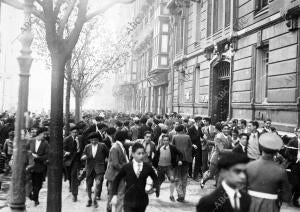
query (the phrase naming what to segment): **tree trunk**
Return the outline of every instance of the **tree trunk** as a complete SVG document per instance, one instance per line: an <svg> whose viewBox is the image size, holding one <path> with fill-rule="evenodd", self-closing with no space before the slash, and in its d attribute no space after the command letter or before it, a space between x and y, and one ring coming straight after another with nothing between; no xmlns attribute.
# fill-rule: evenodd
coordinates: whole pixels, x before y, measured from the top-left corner
<svg viewBox="0 0 300 212"><path fill-rule="evenodd" d="M75 122L78 123L81 119L81 107L82 97L81 99L80 91L75 91Z"/></svg>
<svg viewBox="0 0 300 212"><path fill-rule="evenodd" d="M71 61L70 59L67 63L67 82L66 89L65 106L65 136L68 136L69 134L70 127L69 123L70 117L70 97L71 93L72 75L70 63Z"/></svg>
<svg viewBox="0 0 300 212"><path fill-rule="evenodd" d="M47 205L47 212L61 212L61 208L62 204L61 199L62 189L63 149L63 112L64 74L66 59L66 57L63 53L57 52L51 54L52 68L51 91L51 116L50 133L49 154L48 177Z"/></svg>

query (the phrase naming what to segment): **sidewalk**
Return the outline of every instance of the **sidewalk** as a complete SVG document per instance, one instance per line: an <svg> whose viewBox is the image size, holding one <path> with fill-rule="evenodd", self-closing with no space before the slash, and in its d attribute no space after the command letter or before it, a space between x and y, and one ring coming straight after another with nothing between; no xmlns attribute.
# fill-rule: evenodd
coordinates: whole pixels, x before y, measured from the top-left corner
<svg viewBox="0 0 300 212"><path fill-rule="evenodd" d="M186 198L187 202L183 203L174 202L174 203L169 200L169 183L163 183L161 191L161 196L157 199L154 194L150 195L149 200L149 205L147 209L148 212L180 212L184 211L188 212L195 211L195 207L201 196L210 193L214 188L212 180L208 182L205 189L201 189L198 182L193 181L189 181L188 185ZM97 211L101 212L106 211L106 201L107 199L105 182L103 188L103 193L100 201L98 201L99 207L96 209L92 207L88 208L86 206L87 196L85 190L85 185L83 184L80 186L79 191L78 202L74 203L72 201L72 195L68 191L68 187L67 183L63 183L62 203L63 205L62 212L92 212ZM46 212L46 193L47 195L46 183L44 183L43 188L40 193L40 205L35 208L33 202L27 199L26 206L27 204L27 212ZM284 205L280 212L294 212L299 211L297 209ZM2 208L1 212L10 212L9 207ZM176 196L176 190L175 192L175 198Z"/></svg>
<svg viewBox="0 0 300 212"><path fill-rule="evenodd" d="M5 176L2 174L0 174L0 182L2 182L1 188L0 191L0 210L5 207L7 206L7 200L9 187L10 181L10 176Z"/></svg>

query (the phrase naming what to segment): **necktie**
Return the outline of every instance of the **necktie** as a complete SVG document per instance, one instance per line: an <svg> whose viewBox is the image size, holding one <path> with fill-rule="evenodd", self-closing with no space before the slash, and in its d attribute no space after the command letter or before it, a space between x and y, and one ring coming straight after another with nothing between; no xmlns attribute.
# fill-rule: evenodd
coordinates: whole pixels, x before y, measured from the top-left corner
<svg viewBox="0 0 300 212"><path fill-rule="evenodd" d="M300 139L298 139L298 149L297 158L297 162L300 162Z"/></svg>
<svg viewBox="0 0 300 212"><path fill-rule="evenodd" d="M95 153L95 148L96 148L93 144L92 149L92 154L94 159L95 157L96 154Z"/></svg>
<svg viewBox="0 0 300 212"><path fill-rule="evenodd" d="M78 137L76 137L75 142L76 140L77 152L80 152L80 147Z"/></svg>
<svg viewBox="0 0 300 212"><path fill-rule="evenodd" d="M165 144L164 149L165 151L167 147L167 146Z"/></svg>
<svg viewBox="0 0 300 212"><path fill-rule="evenodd" d="M139 163L137 164L138 168L137 173L137 177L139 177L141 172L141 163Z"/></svg>
<svg viewBox="0 0 300 212"><path fill-rule="evenodd" d="M256 134L254 132L253 134L253 138L256 138Z"/></svg>
<svg viewBox="0 0 300 212"><path fill-rule="evenodd" d="M238 191L235 191L234 198L234 211L239 211L240 207L239 205L239 201L240 195Z"/></svg>

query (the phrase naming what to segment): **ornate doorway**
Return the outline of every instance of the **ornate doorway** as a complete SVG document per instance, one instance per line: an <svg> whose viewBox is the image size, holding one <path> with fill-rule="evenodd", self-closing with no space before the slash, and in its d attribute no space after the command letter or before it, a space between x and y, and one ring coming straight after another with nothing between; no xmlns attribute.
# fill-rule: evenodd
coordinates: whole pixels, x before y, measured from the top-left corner
<svg viewBox="0 0 300 212"><path fill-rule="evenodd" d="M212 121L215 123L217 122L226 121L229 116L230 100L230 63L226 61L222 61L212 66L212 69L210 83L210 116L212 117Z"/></svg>

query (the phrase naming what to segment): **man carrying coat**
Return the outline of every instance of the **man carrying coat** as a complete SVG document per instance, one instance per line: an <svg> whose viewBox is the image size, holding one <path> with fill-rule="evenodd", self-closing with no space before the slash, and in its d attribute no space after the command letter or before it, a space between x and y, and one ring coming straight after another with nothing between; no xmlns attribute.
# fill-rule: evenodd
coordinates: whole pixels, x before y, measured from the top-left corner
<svg viewBox="0 0 300 212"><path fill-rule="evenodd" d="M39 205L39 197L38 199L40 189L42 188L43 181L44 181L47 169L46 160L47 162L48 156L48 152L49 148L48 143L45 139L44 137L44 133L49 130L46 128L41 128L37 130L37 135L34 139L29 141L29 152L30 156L33 160L33 163L29 166L27 168L27 172L28 170L31 174L32 187L32 191L29 196L29 198L35 202L35 206Z"/></svg>
<svg viewBox="0 0 300 212"><path fill-rule="evenodd" d="M116 133L115 138L116 142L113 144L111 149L110 150L108 161L108 166L105 175L106 180L107 178L108 188L108 189L107 212L111 212L112 208L111 201L113 197L113 182L115 178L118 174L124 165L129 162L124 145L125 141L127 137L127 133L124 131L120 131ZM125 181L123 180L119 183L118 192L117 202L115 207L115 211L118 212L122 212L123 208L123 202L125 194Z"/></svg>
<svg viewBox="0 0 300 212"><path fill-rule="evenodd" d="M65 138L63 144L63 150L64 154L63 159L66 177L69 181L70 188L70 192L72 192L73 197L73 201L76 202L77 200L79 182L78 178L78 174L80 167L80 158L82 150L82 145L79 139L78 138L78 129L77 127L73 127L72 129L71 127L71 135Z"/></svg>
<svg viewBox="0 0 300 212"><path fill-rule="evenodd" d="M109 152L108 149L105 144L101 143L99 143L99 139L101 139L101 138L98 133L94 132L89 135L87 139L91 142L85 148L83 152L83 154L81 158L82 160L86 160L86 180L88 199L87 207L90 207L92 204L92 188L95 180L95 182L96 182L94 203L94 207L97 208L98 206L96 195L97 194L102 190L102 182L104 177L105 169L105 161L108 157Z"/></svg>

